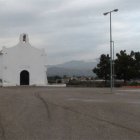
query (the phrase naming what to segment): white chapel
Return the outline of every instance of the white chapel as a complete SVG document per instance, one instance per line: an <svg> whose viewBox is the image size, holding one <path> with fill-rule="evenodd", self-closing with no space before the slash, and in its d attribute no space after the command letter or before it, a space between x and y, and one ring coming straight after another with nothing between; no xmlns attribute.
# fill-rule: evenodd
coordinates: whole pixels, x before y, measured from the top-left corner
<svg viewBox="0 0 140 140"><path fill-rule="evenodd" d="M46 54L44 49L39 49L35 48L30 45L28 35L23 33L23 34L20 35L19 43L15 46L10 48L3 47L1 51L0 52L0 82L2 86L19 86L21 85L45 86L48 84L47 79L47 69L45 59L46 61Z"/></svg>

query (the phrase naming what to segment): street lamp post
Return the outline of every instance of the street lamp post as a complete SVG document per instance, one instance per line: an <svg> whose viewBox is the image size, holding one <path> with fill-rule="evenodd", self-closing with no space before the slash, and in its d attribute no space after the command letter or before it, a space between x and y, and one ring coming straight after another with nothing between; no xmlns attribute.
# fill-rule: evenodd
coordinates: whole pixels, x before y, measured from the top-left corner
<svg viewBox="0 0 140 140"><path fill-rule="evenodd" d="M113 73L112 66L112 27L111 22L112 24L111 19L112 12L117 12L118 10L119 9L114 9L114 10L107 12L102 15L106 15L105 16L109 14L110 14L110 82L111 94L112 92L113 87L112 78L113 80L112 75L112 71Z"/></svg>
<svg viewBox="0 0 140 140"><path fill-rule="evenodd" d="M112 54L113 56L112 61L113 59L113 63L112 66L113 64L112 69L112 71L113 75L112 73L113 77L112 81L113 85L112 83L113 88L115 85L115 68L114 55L114 41L112 41L113 44L112 49L113 53Z"/></svg>

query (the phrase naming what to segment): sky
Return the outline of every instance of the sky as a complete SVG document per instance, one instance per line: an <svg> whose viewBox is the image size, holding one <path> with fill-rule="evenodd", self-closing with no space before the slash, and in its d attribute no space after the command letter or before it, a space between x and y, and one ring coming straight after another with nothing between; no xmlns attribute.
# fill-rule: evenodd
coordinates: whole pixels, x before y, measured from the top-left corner
<svg viewBox="0 0 140 140"><path fill-rule="evenodd" d="M136 51L140 51L140 0L0 0L0 50L3 46L10 47L16 45L19 41L19 35L22 33L27 33L29 36L30 44L38 48L44 48L47 54L47 63L51 65L63 63L69 61L76 60L91 61L95 61L99 58L101 54L110 54L109 39L109 15L104 16L103 13L116 9L120 11L112 13L112 36L115 43L115 53L117 53L121 50L125 50L129 53L131 50Z"/></svg>

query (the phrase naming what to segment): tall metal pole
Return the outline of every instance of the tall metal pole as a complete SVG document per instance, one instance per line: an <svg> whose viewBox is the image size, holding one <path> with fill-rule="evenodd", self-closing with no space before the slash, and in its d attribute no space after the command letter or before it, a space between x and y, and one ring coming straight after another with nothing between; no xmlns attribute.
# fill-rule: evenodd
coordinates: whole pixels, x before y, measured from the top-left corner
<svg viewBox="0 0 140 140"><path fill-rule="evenodd" d="M110 14L110 82L111 94L113 89L112 78L112 32L111 19L111 13L113 12L117 12L118 10L119 9L115 9L113 10L102 14L105 16L109 14Z"/></svg>
<svg viewBox="0 0 140 140"><path fill-rule="evenodd" d="M110 14L110 82L111 94L113 89L112 82L112 32L111 19L111 12L109 12Z"/></svg>
<svg viewBox="0 0 140 140"><path fill-rule="evenodd" d="M115 66L114 57L114 41L112 41L113 45L112 46L112 52L113 50L112 56L113 54L112 63L112 71L113 75L112 73L113 77L112 75L113 78L112 80L113 86L114 88L115 86L115 71L114 64Z"/></svg>

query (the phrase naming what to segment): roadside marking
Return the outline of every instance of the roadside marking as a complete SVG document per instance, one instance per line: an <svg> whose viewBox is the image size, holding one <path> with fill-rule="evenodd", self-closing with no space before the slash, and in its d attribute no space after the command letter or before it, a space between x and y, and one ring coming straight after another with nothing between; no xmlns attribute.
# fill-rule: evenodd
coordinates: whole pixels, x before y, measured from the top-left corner
<svg viewBox="0 0 140 140"><path fill-rule="evenodd" d="M117 101L106 100L100 99L101 100L97 99L81 99L75 98L71 98L67 100L70 101L79 101L89 103L116 103L114 102L120 103L133 104L140 104L140 100L136 100L138 99L134 100L127 100L121 101L117 100Z"/></svg>
<svg viewBox="0 0 140 140"><path fill-rule="evenodd" d="M139 92L140 94L140 89L138 90L139 89L131 90L127 90L123 89L125 90L117 90L117 91L130 92Z"/></svg>
<svg viewBox="0 0 140 140"><path fill-rule="evenodd" d="M88 102L100 102L104 103L111 102L109 100L99 99L86 99L74 98L70 98L67 100L71 101L75 101Z"/></svg>

